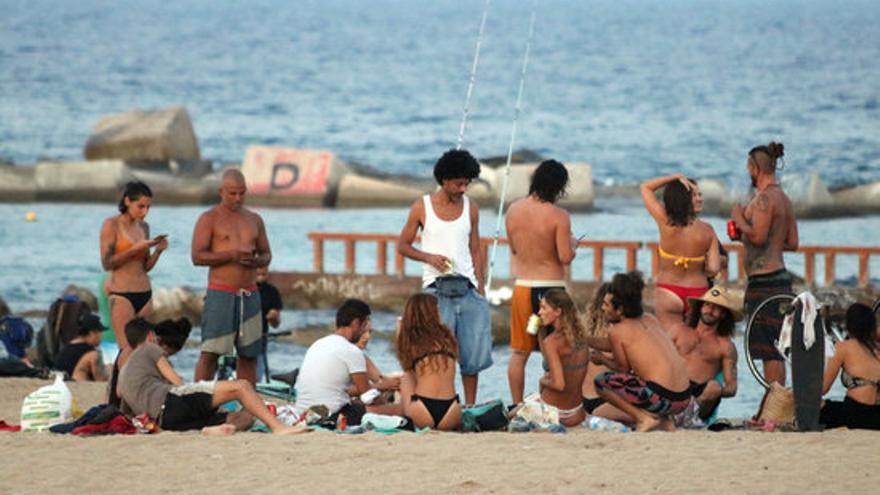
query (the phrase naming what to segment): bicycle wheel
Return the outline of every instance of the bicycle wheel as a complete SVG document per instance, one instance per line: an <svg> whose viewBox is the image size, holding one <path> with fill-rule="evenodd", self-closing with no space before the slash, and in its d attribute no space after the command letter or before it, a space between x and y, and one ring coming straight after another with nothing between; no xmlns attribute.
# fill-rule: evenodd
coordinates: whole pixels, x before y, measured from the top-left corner
<svg viewBox="0 0 880 495"><path fill-rule="evenodd" d="M777 294L768 298L761 302L753 313L749 317L747 325L744 332L743 341L743 349L749 369L757 381L765 388L769 388L770 384L758 368L752 355L753 344L752 339L752 335L754 327L759 318L763 318L771 316L775 319L779 317L781 326L781 320L785 313L789 311L794 300L795 296L787 294ZM786 367L790 368L790 358L787 356L782 356L786 363ZM786 376L791 377L790 369L786 369ZM779 314L769 314L774 310L779 312Z"/></svg>
<svg viewBox="0 0 880 495"><path fill-rule="evenodd" d="M880 299L877 299L874 303L872 309L876 318L880 321Z"/></svg>

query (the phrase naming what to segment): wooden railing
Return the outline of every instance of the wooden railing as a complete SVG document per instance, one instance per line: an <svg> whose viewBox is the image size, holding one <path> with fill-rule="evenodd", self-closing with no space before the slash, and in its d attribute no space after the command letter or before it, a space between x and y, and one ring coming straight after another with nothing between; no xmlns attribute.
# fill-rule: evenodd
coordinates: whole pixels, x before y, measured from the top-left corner
<svg viewBox="0 0 880 495"><path fill-rule="evenodd" d="M383 275L388 274L387 260L389 243L394 251L394 274L403 275L405 268L405 259L397 250L398 236L386 234L337 233L313 232L308 235L313 245L313 270L317 273L324 273L324 241L340 241L344 243L344 272L351 274L357 273L356 260L357 242L371 242L376 244L376 272ZM593 249L593 278L602 281L604 268L604 255L607 250L623 250L626 254L626 266L628 271L637 269L637 251L642 248L643 244L637 241L579 241L578 248ZM493 243L493 238L481 238L481 244L483 252L483 258L488 263L489 251ZM498 246L505 246L509 244L507 238L500 238Z"/></svg>
<svg viewBox="0 0 880 495"><path fill-rule="evenodd" d="M307 234L313 245L313 270L317 273L324 273L324 241L341 241L344 245L344 273L357 274L356 259L357 244L367 242L376 244L376 272L385 276L389 273L387 264L389 244L394 253L394 268L392 273L401 276L405 274L405 259L397 250L398 236L389 234L377 234L313 232ZM832 285L835 280L837 255L858 256L858 286L864 288L870 284L870 256L880 256L880 247L840 246L822 246L810 245L800 247L797 252L804 255L804 279L808 285L815 285L815 263L817 254L825 257L825 285ZM593 259L593 280L602 282L606 252L610 250L624 250L626 258L626 271L634 270L638 267L637 258L638 251L645 248L651 252L651 274L654 279L659 271L658 242L583 240L578 243L579 248L592 249ZM745 269L744 248L742 244L723 244L728 252L736 255L736 280L745 280L746 274ZM489 250L493 242L493 238L482 238L483 259L488 262ZM499 240L499 246L508 245L508 240L503 238ZM721 274L724 280L728 280L728 272Z"/></svg>

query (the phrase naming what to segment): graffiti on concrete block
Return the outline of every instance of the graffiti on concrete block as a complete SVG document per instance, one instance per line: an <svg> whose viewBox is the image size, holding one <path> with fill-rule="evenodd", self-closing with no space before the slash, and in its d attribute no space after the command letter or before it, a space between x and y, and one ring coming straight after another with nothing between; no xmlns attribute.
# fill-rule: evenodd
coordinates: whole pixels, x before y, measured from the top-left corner
<svg viewBox="0 0 880 495"><path fill-rule="evenodd" d="M242 171L247 181L249 192L256 195L307 196L321 196L327 193L327 181L333 162L333 154L327 151L259 146L250 146L247 151Z"/></svg>

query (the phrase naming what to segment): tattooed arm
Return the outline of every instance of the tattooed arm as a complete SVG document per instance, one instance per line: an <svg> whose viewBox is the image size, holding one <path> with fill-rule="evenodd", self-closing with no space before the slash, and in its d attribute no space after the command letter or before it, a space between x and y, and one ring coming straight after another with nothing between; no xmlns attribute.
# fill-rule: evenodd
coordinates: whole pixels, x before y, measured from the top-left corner
<svg viewBox="0 0 880 495"><path fill-rule="evenodd" d="M751 205L751 219L746 221L741 208L735 208L733 214L733 218L742 233L742 239L753 246L762 246L767 244L769 237L773 214L773 210L768 196L765 192L761 192L753 200Z"/></svg>

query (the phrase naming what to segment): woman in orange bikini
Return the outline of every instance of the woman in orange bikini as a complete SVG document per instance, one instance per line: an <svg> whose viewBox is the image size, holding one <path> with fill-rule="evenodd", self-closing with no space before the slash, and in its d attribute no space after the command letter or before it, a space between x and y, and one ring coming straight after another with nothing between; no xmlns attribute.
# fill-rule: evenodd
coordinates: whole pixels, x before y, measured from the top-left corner
<svg viewBox="0 0 880 495"><path fill-rule="evenodd" d="M710 225L696 218L702 207L702 195L696 184L680 174L650 179L640 185L640 190L644 203L657 224L660 236L658 251L660 259L659 272L655 281L654 307L656 315L664 327L682 323L689 309L687 301L688 297L701 297L708 287L708 278L713 277L721 268L721 257L717 235ZM662 204L656 199L655 190L664 187Z"/></svg>
<svg viewBox="0 0 880 495"><path fill-rule="evenodd" d="M100 246L101 260L104 270L110 272L105 287L110 307L111 323L120 351L118 362L120 368L131 351L126 339L124 329L126 324L135 317L145 317L150 314L152 293L148 273L156 264L161 254L167 247L167 236L161 235L151 239L149 225L144 221L151 206L152 193L149 187L141 181L127 183L118 207L121 214L106 219L103 223L100 235Z"/></svg>

